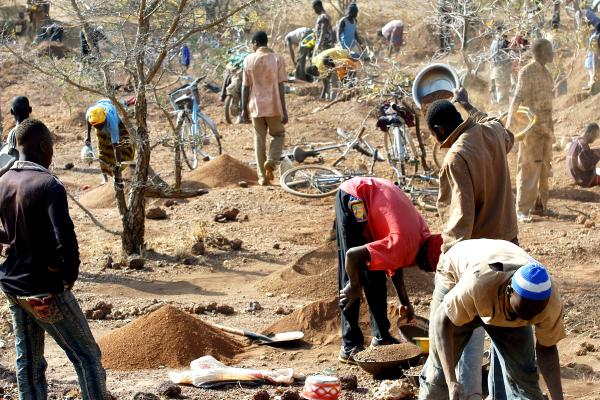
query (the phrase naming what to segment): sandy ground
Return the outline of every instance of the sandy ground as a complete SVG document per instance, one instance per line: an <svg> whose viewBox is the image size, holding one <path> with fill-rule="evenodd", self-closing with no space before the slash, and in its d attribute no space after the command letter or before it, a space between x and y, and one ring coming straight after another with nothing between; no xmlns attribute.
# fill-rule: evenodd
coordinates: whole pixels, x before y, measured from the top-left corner
<svg viewBox="0 0 600 400"><path fill-rule="evenodd" d="M74 290L85 311L101 300L111 303L115 309L142 308L157 302L167 302L182 306L215 302L232 306L237 311L233 316L202 315L206 321L260 331L281 317L273 312L282 305L292 310L310 303L301 296L281 294L270 296L259 285L268 275L288 267L301 256L327 243L333 215L333 198L307 200L288 195L277 186L251 188L214 188L206 195L166 207L168 219L160 221L147 220L146 239L148 249L145 268L139 271L102 269L103 261L108 254L116 261L122 258L119 241L99 229L72 203L71 210L80 244L82 263L80 278ZM564 166L564 152L555 150L550 206L559 213L555 218L535 217L533 224L520 225L519 239L522 246L548 267L561 286L565 303L565 320L569 336L559 344L565 398L600 399L600 353L591 352L584 356L575 355L584 341L600 347L598 328L599 309L597 267L600 257L596 248L600 235L595 225L600 223L600 189L581 189L571 183ZM98 185L100 177L96 168L82 164L79 155L84 129L82 112L94 99L31 73L21 74L11 61L3 66L0 81L3 115L8 115L8 99L17 94L28 94L34 109L34 116L45 121L58 136L53 167L70 192L79 197ZM307 143L336 141L335 128L356 129L373 106L355 100L338 104L325 111L314 112L323 102L313 97L288 95L290 122L287 126L286 146ZM241 366L274 368L291 367L304 374L327 372L358 374L360 390L353 395L355 399L371 398L368 390L379 383L356 368L337 363L338 341L323 345L307 345L288 350L253 346L238 359ZM556 102L557 137L573 135L587 122L599 114L599 96L579 102L572 101L582 80L580 69L568 94ZM249 125L231 126L225 124L221 106L215 94L205 94L204 109L216 121L223 140L224 151L245 162L253 159L252 131ZM167 379L168 368L129 372L108 370L109 389L119 398L128 399L138 392L155 392L157 383ZM49 338L47 342L48 380L53 398L77 398L75 372L62 352ZM191 234L202 223L209 235L243 240L242 250L224 251L209 247L206 255L195 258L194 265L185 265L180 259L189 249ZM7 308L1 311L3 350L0 354L0 385L10 393L14 393L14 338L8 331L9 322ZM194 399L250 398L256 389L201 390L186 386L183 394ZM152 167L168 181L173 181L171 149L159 147L152 154ZM224 207L236 207L249 218L245 221L223 224L212 221L214 214ZM128 320L89 321L94 333L99 338L125 324ZM119 229L118 211L113 207L91 210L98 219L113 229ZM152 141L167 134L167 125L156 109L151 109ZM367 122L368 141L382 148L382 138L372 119ZM439 231L442 223L434 212L423 212L433 231ZM403 59L405 71L414 73L421 63L413 57ZM421 315L428 315L427 298L414 290L421 301L417 309ZM265 310L250 313L243 311L251 301L258 301ZM391 176L386 165L378 165L376 172L381 176ZM486 108L483 93L473 93L481 108ZM509 156L514 178L516 148ZM66 162L75 162L75 169L64 170ZM163 200L149 200L149 204L163 206ZM332 258L321 260L324 266L334 262ZM347 163L366 161L357 156ZM432 284L415 280L414 286Z"/></svg>

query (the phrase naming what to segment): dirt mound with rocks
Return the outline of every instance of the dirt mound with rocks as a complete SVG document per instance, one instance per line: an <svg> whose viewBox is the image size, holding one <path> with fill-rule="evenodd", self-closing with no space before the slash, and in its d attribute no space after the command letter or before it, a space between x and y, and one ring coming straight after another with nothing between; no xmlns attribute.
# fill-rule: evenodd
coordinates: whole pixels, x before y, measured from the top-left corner
<svg viewBox="0 0 600 400"><path fill-rule="evenodd" d="M269 292L277 295L288 294L292 297L312 300L316 300L334 296L337 292L338 288L337 267L337 251L335 242L331 241L324 245L303 255L290 265L281 270L273 273L258 282L257 287L264 292Z"/></svg>
<svg viewBox="0 0 600 400"><path fill-rule="evenodd" d="M85 208L96 209L115 208L117 206L116 202L114 185L110 181L107 183L87 191L80 196L79 201Z"/></svg>
<svg viewBox="0 0 600 400"><path fill-rule="evenodd" d="M287 294L294 298L313 300L317 300L336 296L338 292L338 260L336 242L330 241L322 246L303 255L290 265L279 271L274 272L257 283L258 289L266 293L272 293L276 295ZM434 291L433 274L426 273L415 267L403 269L405 285L409 295L429 295ZM390 294L395 293L390 279L388 282L388 290Z"/></svg>
<svg viewBox="0 0 600 400"><path fill-rule="evenodd" d="M230 362L234 356L241 352L244 347L241 343L189 314L170 305L166 305L99 339L98 343L102 352L102 362L106 368L118 370L137 370L154 369L164 366L174 368L188 367L191 361L205 355L210 355L223 362Z"/></svg>
<svg viewBox="0 0 600 400"><path fill-rule="evenodd" d="M340 339L341 335L341 328L339 302L337 297L333 297L328 299L316 301L294 311L263 330L264 334L276 333L290 331L300 331L304 332L306 340L311 343L319 345L330 344ZM388 317L392 327L390 333L395 336L399 336L396 327L405 324L401 319L399 308L394 305L388 305ZM370 314L365 300L363 299L361 303L360 320L360 325L365 337L369 332ZM424 320L422 317L417 318Z"/></svg>
<svg viewBox="0 0 600 400"><path fill-rule="evenodd" d="M200 189L208 187L212 188L225 187L237 187L242 180L249 184L256 184L258 179L256 171L247 164L238 160L227 154L223 154L218 157L204 164L195 170L187 174L184 179L185 181L182 186L186 189Z"/></svg>
<svg viewBox="0 0 600 400"><path fill-rule="evenodd" d="M67 57L71 51L63 44L58 42L50 41L44 41L38 45L35 49L35 53L37 57L42 57L47 56L51 58L60 59Z"/></svg>

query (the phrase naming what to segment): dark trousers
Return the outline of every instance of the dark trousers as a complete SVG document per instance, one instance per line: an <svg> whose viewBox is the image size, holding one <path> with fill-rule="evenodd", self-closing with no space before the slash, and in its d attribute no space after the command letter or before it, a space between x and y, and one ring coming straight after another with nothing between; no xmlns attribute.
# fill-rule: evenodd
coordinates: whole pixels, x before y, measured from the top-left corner
<svg viewBox="0 0 600 400"><path fill-rule="evenodd" d="M306 73L306 63L307 59L310 59L313 50L303 46L299 46L299 53L296 65L295 78L298 79L308 81L309 79Z"/></svg>
<svg viewBox="0 0 600 400"><path fill-rule="evenodd" d="M338 247L338 261L339 290L343 289L349 281L345 268L345 254L351 248L364 245L368 242L364 233L367 222L357 222L349 206L349 202L352 196L341 190L337 193L335 206L336 214L336 236ZM390 323L387 316L387 277L385 271L369 271L366 267L361 269L360 280L371 315L371 334L379 339L383 339L389 336ZM360 306L361 300L356 300L345 312L340 306L343 346L348 350L354 347L364 345L364 337L359 325Z"/></svg>

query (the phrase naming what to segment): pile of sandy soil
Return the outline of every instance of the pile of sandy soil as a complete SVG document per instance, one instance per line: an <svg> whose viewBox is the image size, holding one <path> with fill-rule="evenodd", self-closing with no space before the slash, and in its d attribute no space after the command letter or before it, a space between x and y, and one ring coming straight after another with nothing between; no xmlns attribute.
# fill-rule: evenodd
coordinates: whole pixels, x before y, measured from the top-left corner
<svg viewBox="0 0 600 400"><path fill-rule="evenodd" d="M115 195L114 185L110 182L105 184L89 190L80 196L79 201L84 207L91 209L96 209L113 208L117 206Z"/></svg>
<svg viewBox="0 0 600 400"><path fill-rule="evenodd" d="M191 361L205 355L210 355L223 362L228 362L236 355L242 351L243 345L239 342L220 331L215 329L193 316L170 305L166 305L147 315L139 318L127 325L114 331L98 340L102 353L102 361L105 368L120 370L135 370L154 369L164 366L175 368L187 367Z"/></svg>
<svg viewBox="0 0 600 400"><path fill-rule="evenodd" d="M272 293L277 295L288 294L293 298L316 300L336 296L338 292L338 265L337 246L335 242L331 241L320 247L305 254L290 265L279 271L274 272L257 283L258 289L266 293ZM426 273L415 267L403 269L405 285L409 295L430 295L433 290L433 274ZM387 292L392 296L396 295L390 280Z"/></svg>
<svg viewBox="0 0 600 400"><path fill-rule="evenodd" d="M279 295L288 293L291 297L312 300L316 300L330 297L335 295L338 289L337 266L337 251L335 242L332 241L303 255L290 265L279 271L273 273L258 282L257 287L264 292L270 292Z"/></svg>
<svg viewBox="0 0 600 400"><path fill-rule="evenodd" d="M328 299L316 301L296 310L290 314L277 321L263 330L265 334L277 333L289 331L300 331L304 332L306 340L311 343L321 345L329 344L339 340L341 336L341 329L339 303L337 296ZM405 321L401 321L400 310L394 305L388 303L388 317L392 326L391 331L391 335L398 336L396 326L405 325ZM360 319L360 325L364 335L369 336L370 330L369 326L370 320L370 315L366 301L363 300L361 304ZM421 320L424 321L422 317L417 317Z"/></svg>
<svg viewBox="0 0 600 400"><path fill-rule="evenodd" d="M185 181L182 186L186 189L199 189L209 187L213 188L222 187L237 187L240 181L244 181L250 184L257 184L257 176L256 171L247 164L238 160L227 154L222 154L221 156L206 163L195 170L187 174L184 179Z"/></svg>
<svg viewBox="0 0 600 400"><path fill-rule="evenodd" d="M70 51L64 44L58 42L44 41L39 44L35 49L36 57L42 57L46 56L57 59L62 59L69 55Z"/></svg>

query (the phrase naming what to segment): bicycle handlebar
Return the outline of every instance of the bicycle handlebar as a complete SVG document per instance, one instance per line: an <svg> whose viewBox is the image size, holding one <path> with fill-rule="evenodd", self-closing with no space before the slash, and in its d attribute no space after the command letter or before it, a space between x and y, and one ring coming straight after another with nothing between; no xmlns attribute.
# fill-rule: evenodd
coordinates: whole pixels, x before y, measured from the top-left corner
<svg viewBox="0 0 600 400"><path fill-rule="evenodd" d="M168 93L169 96L171 96L175 93L182 90L189 89L187 88L191 89L197 86L200 81L204 80L207 76L205 75L200 77L199 77L190 83L186 84Z"/></svg>

